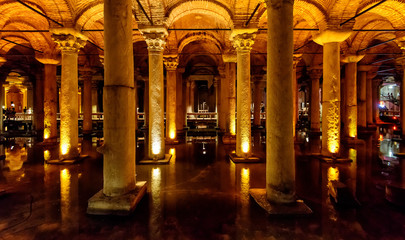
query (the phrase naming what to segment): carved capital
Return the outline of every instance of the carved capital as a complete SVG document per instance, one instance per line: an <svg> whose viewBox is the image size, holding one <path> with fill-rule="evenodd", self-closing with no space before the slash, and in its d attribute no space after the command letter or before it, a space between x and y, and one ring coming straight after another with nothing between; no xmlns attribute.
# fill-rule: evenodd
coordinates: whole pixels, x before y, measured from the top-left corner
<svg viewBox="0 0 405 240"><path fill-rule="evenodd" d="M323 71L322 67L315 67L313 68L309 68L309 71L308 72L311 79L318 79L318 80L322 77Z"/></svg>
<svg viewBox="0 0 405 240"><path fill-rule="evenodd" d="M151 51L163 51L164 48L166 43L166 38L168 34L167 30L166 29L161 27L156 27L158 28L148 28L140 29L146 42L148 46L148 50Z"/></svg>
<svg viewBox="0 0 405 240"><path fill-rule="evenodd" d="M297 68L296 67L301 60L302 58L302 54L293 54L293 68Z"/></svg>
<svg viewBox="0 0 405 240"><path fill-rule="evenodd" d="M163 57L163 61L167 71L175 71L178 65L178 56L176 55L167 55Z"/></svg>
<svg viewBox="0 0 405 240"><path fill-rule="evenodd" d="M257 29L237 29L232 31L231 36L231 40L233 45L236 49L238 51L251 51L255 36L256 36L255 31L256 33Z"/></svg>
<svg viewBox="0 0 405 240"><path fill-rule="evenodd" d="M346 55L341 58L341 62L346 63L356 63L362 60L365 55L355 55L349 54L347 55Z"/></svg>
<svg viewBox="0 0 405 240"><path fill-rule="evenodd" d="M352 31L351 30L343 29L328 29L326 30L325 30L320 33L313 38L313 41L320 45L323 45L327 43L337 42L338 43L345 41L352 33Z"/></svg>
<svg viewBox="0 0 405 240"><path fill-rule="evenodd" d="M82 67L80 68L79 69L79 73L83 80L91 80L93 76L96 71L93 69L89 67Z"/></svg>
<svg viewBox="0 0 405 240"><path fill-rule="evenodd" d="M79 52L80 48L82 48L86 45L87 39L87 37L73 29L65 28L57 28L55 29L50 29L51 35L52 33L52 38L57 44L61 50L62 51L64 51Z"/></svg>

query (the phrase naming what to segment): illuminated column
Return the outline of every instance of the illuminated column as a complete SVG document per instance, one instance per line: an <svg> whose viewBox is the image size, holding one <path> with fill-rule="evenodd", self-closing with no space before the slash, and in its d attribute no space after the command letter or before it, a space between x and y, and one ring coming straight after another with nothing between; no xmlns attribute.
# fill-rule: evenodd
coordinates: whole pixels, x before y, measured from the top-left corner
<svg viewBox="0 0 405 240"><path fill-rule="evenodd" d="M80 70L80 72L84 81L83 93L83 133L84 135L88 135L92 133L92 96L91 92L92 86L92 81L91 83L93 72L89 69L82 69L84 70Z"/></svg>
<svg viewBox="0 0 405 240"><path fill-rule="evenodd" d="M35 86L34 107L34 129L36 130L38 138L43 139L44 127L44 83L43 74L38 73L34 76L36 77ZM5 93L4 88L2 88L2 93L6 94ZM3 103L7 108L7 103ZM56 79L56 75L55 73L55 77ZM4 100L4 95L3 98Z"/></svg>
<svg viewBox="0 0 405 240"><path fill-rule="evenodd" d="M309 70L309 74L311 79L311 84L310 113L310 117L311 127L310 125L311 132L320 132L320 114L319 93L319 82L322 75L322 67L314 67Z"/></svg>
<svg viewBox="0 0 405 240"><path fill-rule="evenodd" d="M215 98L215 113L217 114L216 127L220 126L219 125L219 106L220 102L219 91L219 78L217 75L214 79L213 86L214 84Z"/></svg>
<svg viewBox="0 0 405 240"><path fill-rule="evenodd" d="M297 81L297 77L296 68L298 64L301 60L302 54L294 54L293 57L293 64L292 81L293 101L293 135L295 138L296 132L296 126L298 119L298 94Z"/></svg>
<svg viewBox="0 0 405 240"><path fill-rule="evenodd" d="M186 82L186 87L185 104L186 108L185 115L185 122L187 126L187 113L190 113L191 112L190 99L190 93L191 83L188 79Z"/></svg>
<svg viewBox="0 0 405 240"><path fill-rule="evenodd" d="M141 30L148 46L149 68L149 110L150 108L149 117L149 128L148 159L164 159L165 155L164 123L164 90L163 67L163 51L165 43L165 38L168 34L166 28L146 28Z"/></svg>
<svg viewBox="0 0 405 240"><path fill-rule="evenodd" d="M257 79L254 83L254 126L261 126L261 105L263 97L264 87L266 82L261 79Z"/></svg>
<svg viewBox="0 0 405 240"><path fill-rule="evenodd" d="M322 154L326 156L330 156L339 152L340 142L340 99L340 43L349 37L352 31L325 30L313 39L314 41L319 44L323 45L323 73L322 106Z"/></svg>
<svg viewBox="0 0 405 240"><path fill-rule="evenodd" d="M357 64L365 55L347 55L341 61L346 63L345 70L345 95L344 102L346 114L345 113L343 121L344 125L344 130L343 132L345 137L352 138L357 138Z"/></svg>
<svg viewBox="0 0 405 240"><path fill-rule="evenodd" d="M195 112L195 97L196 85L194 81L191 81L190 84L190 97L189 101L190 107L190 112L193 113Z"/></svg>
<svg viewBox="0 0 405 240"><path fill-rule="evenodd" d="M370 66L360 65L358 67L359 74L358 79L358 85L359 83L358 90L358 116L358 120L357 122L359 127L365 128L367 124L366 119L366 91L367 71L371 70L370 69Z"/></svg>
<svg viewBox="0 0 405 240"><path fill-rule="evenodd" d="M177 81L176 74L176 69L178 64L178 60L177 56L164 56L164 64L166 68L167 75L166 94L166 137L167 141L171 142L175 140L177 131L176 122L176 87Z"/></svg>
<svg viewBox="0 0 405 240"><path fill-rule="evenodd" d="M378 80L374 80L372 83L372 99L373 119L374 123L377 123L379 120L379 93L380 81Z"/></svg>
<svg viewBox="0 0 405 240"><path fill-rule="evenodd" d="M366 118L367 126L371 126L374 125L373 120L373 79L376 75L377 74L376 71L369 71L367 72L366 81Z"/></svg>
<svg viewBox="0 0 405 240"><path fill-rule="evenodd" d="M227 84L223 87L228 87L227 91L228 93L228 108L227 106L228 111L226 113L226 135L235 136L236 132L236 120L235 116L236 110L236 93L235 89L236 71L236 56L231 54L227 54L223 55L223 60L225 64L225 68L224 70L225 76L227 79Z"/></svg>
<svg viewBox="0 0 405 240"><path fill-rule="evenodd" d="M38 61L44 64L44 87L43 89L44 93L43 102L44 108L43 106L44 116L44 133L43 137L45 142L57 142L57 95L58 95L57 91L56 70L57 64L59 64L59 60L56 59L56 56L52 57L40 57L35 57Z"/></svg>
<svg viewBox="0 0 405 240"><path fill-rule="evenodd" d="M236 151L236 155L240 157L248 157L252 154L251 151L251 96L250 73L250 52L254 43L255 33L258 29L235 29L231 34L232 43L236 49L237 53L237 110Z"/></svg>
<svg viewBox="0 0 405 240"><path fill-rule="evenodd" d="M272 57L267 58L267 80L266 133L266 190L267 200L274 203L291 203L295 202L295 163L294 154L293 121L293 95L292 91L293 49L293 1L277 1L277 3L267 0L268 35L267 48L267 55Z"/></svg>
<svg viewBox="0 0 405 240"><path fill-rule="evenodd" d="M402 137L405 137L405 56L400 57L402 58L397 59L397 63L401 65L403 73L402 76L402 81L400 85L400 117L402 133Z"/></svg>
<svg viewBox="0 0 405 240"><path fill-rule="evenodd" d="M86 43L87 38L80 33L72 29L60 28L62 29L51 29L53 39L59 46L61 50L62 59L61 63L62 67L60 105L60 159L73 159L79 156L78 145L78 52Z"/></svg>
<svg viewBox="0 0 405 240"><path fill-rule="evenodd" d="M148 128L149 124L149 82L148 78L145 78L144 81L144 87L145 85L144 92L144 128Z"/></svg>
<svg viewBox="0 0 405 240"><path fill-rule="evenodd" d="M184 123L185 117L186 107L183 100L183 82L182 75L186 69L182 68L177 68L176 89L176 129L181 130L184 128Z"/></svg>
<svg viewBox="0 0 405 240"><path fill-rule="evenodd" d="M229 82L227 77L226 76L225 72L225 68L226 67L222 66L218 68L218 69L220 76L220 81L221 83L219 87L221 92L220 96L221 102L220 110L218 114L219 119L218 122L219 128L224 132L226 132L227 126L227 121L229 121L229 119L227 118L229 110Z"/></svg>

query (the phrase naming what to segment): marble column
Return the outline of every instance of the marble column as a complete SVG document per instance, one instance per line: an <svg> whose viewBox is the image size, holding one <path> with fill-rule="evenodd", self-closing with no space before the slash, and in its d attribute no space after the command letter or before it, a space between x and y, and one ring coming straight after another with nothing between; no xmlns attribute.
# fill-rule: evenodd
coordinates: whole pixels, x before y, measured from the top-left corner
<svg viewBox="0 0 405 240"><path fill-rule="evenodd" d="M215 94L215 113L217 114L216 117L216 127L220 126L219 125L219 109L220 103L219 86L220 84L219 79L220 79L217 75L214 79L213 83Z"/></svg>
<svg viewBox="0 0 405 240"><path fill-rule="evenodd" d="M345 95L344 101L345 109L346 113L343 115L344 131L343 130L344 137L356 139L357 137L357 64L365 55L347 55L341 61L346 63L345 70L345 85L344 89Z"/></svg>
<svg viewBox="0 0 405 240"><path fill-rule="evenodd" d="M80 49L85 46L87 38L83 35L73 29L61 28L50 29L52 37L61 50L62 59L61 62L62 67L61 80L60 112L60 159L73 159L79 157L78 144L78 53Z"/></svg>
<svg viewBox="0 0 405 240"><path fill-rule="evenodd" d="M165 157L164 121L164 89L163 66L163 52L165 44L165 39L168 34L166 29L161 27L157 27L153 28L148 28L140 29L148 46L149 68L149 110L150 108L149 117L149 132L148 152L147 157L150 159L164 159Z"/></svg>
<svg viewBox="0 0 405 240"><path fill-rule="evenodd" d="M236 65L237 57L233 54L223 54L223 60L225 64L224 72L227 79L227 85L223 87L228 87L227 91L228 93L228 103L226 115L226 128L225 135L230 137L235 136L236 132L236 119L235 115L236 111L236 86L235 82L236 78Z"/></svg>
<svg viewBox="0 0 405 240"><path fill-rule="evenodd" d="M311 87L310 108L310 128L311 132L316 132L316 133L320 132L320 111L319 92L320 84L319 82L322 75L322 67L313 67L309 69L309 75L311 79Z"/></svg>
<svg viewBox="0 0 405 240"><path fill-rule="evenodd" d="M91 93L92 87L92 80L93 72L88 68L84 69L80 69L80 73L82 76L84 84L83 89L83 135L91 135L92 131L92 91Z"/></svg>
<svg viewBox="0 0 405 240"><path fill-rule="evenodd" d="M254 126L258 127L261 126L261 103L263 102L264 88L266 82L259 78L254 82L254 120L253 122Z"/></svg>
<svg viewBox="0 0 405 240"><path fill-rule="evenodd" d="M374 125L373 118L373 79L376 75L377 74L376 71L372 71L373 69L367 72L366 81L366 117L367 127L372 126Z"/></svg>
<svg viewBox="0 0 405 240"><path fill-rule="evenodd" d="M218 114L218 125L222 132L226 132L227 126L227 121L229 121L229 119L227 119L227 114L229 111L229 82L227 77L226 76L225 72L225 68L226 67L222 66L218 68L218 70L220 75L219 75L221 83L219 87L221 92L220 97L221 104L219 113Z"/></svg>
<svg viewBox="0 0 405 240"><path fill-rule="evenodd" d="M323 46L323 77L322 108L323 106L322 115L322 154L326 156L331 156L339 153L340 145L340 126L341 122L340 115L340 103L341 99L340 92L340 43L349 37L352 31L344 30L325 30L313 39L315 42Z"/></svg>
<svg viewBox="0 0 405 240"><path fill-rule="evenodd" d="M56 143L58 135L57 130L57 97L58 95L57 90L56 71L57 66L60 62L56 56L37 56L36 59L44 65L44 83L43 90L44 94L43 99L44 125L44 131L43 136L44 142Z"/></svg>
<svg viewBox="0 0 405 240"><path fill-rule="evenodd" d="M295 139L296 131L296 126L298 119L298 96L297 77L297 66L300 61L301 61L302 54L294 54L293 57L293 66L292 79L293 107L293 135Z"/></svg>
<svg viewBox="0 0 405 240"><path fill-rule="evenodd" d="M134 83L134 74L132 34L132 2L129 0L104 0L104 35L105 51L103 105L104 109L104 145L98 149L104 155L103 172L104 183L103 190L98 193L89 199L87 213L94 214L129 214L134 208L146 191L146 186L145 182L136 182L136 164L135 111L136 112L134 99L135 94Z"/></svg>
<svg viewBox="0 0 405 240"><path fill-rule="evenodd" d="M292 91L293 67L293 1L279 1L275 2L267 0L267 17L268 21L267 42L267 55L272 57L267 58L267 101L266 112L267 116L266 121L266 195L269 202L282 204L295 202L295 168L294 149L293 126L293 95Z"/></svg>
<svg viewBox="0 0 405 240"><path fill-rule="evenodd" d="M372 85L372 99L373 119L374 123L376 123L380 121L379 116L379 96L380 84L380 80L373 80Z"/></svg>
<svg viewBox="0 0 405 240"><path fill-rule="evenodd" d="M359 127L366 128L367 124L366 117L366 91L367 73L370 69L370 66L363 65L359 65L358 68L359 73L358 80L358 120L357 122Z"/></svg>
<svg viewBox="0 0 405 240"><path fill-rule="evenodd" d="M178 57L173 55L169 56L164 56L164 63L166 70L166 99L166 140L170 143L175 141L177 137L176 114L177 110L176 109L176 102L177 76L176 70L178 63Z"/></svg>
<svg viewBox="0 0 405 240"><path fill-rule="evenodd" d="M236 152L237 157L248 157L252 155L251 146L251 95L250 72L250 52L254 43L255 33L258 29L234 29L231 34L231 39L233 44L236 49L237 53L237 109Z"/></svg>

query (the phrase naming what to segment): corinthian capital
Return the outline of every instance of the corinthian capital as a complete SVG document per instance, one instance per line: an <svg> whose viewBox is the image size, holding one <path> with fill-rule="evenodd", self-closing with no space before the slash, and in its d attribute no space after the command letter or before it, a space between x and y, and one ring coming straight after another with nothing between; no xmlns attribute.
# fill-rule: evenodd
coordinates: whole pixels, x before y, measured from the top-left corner
<svg viewBox="0 0 405 240"><path fill-rule="evenodd" d="M63 51L70 51L77 52L86 45L87 39L88 38L76 30L69 28L56 28L54 29L50 29L50 31L52 35L52 39L58 44L59 48Z"/></svg>
<svg viewBox="0 0 405 240"><path fill-rule="evenodd" d="M148 50L157 51L161 51L163 50L166 43L166 38L168 34L166 28L160 27L157 27L153 28L148 28L140 29L143 35L148 46Z"/></svg>
<svg viewBox="0 0 405 240"><path fill-rule="evenodd" d="M165 55L163 59L165 67L166 67L166 70L171 71L175 71L178 65L178 56L176 55Z"/></svg>
<svg viewBox="0 0 405 240"><path fill-rule="evenodd" d="M238 51L249 51L252 49L252 45L254 44L255 33L258 29L237 29L233 30L230 37L233 45L236 49Z"/></svg>

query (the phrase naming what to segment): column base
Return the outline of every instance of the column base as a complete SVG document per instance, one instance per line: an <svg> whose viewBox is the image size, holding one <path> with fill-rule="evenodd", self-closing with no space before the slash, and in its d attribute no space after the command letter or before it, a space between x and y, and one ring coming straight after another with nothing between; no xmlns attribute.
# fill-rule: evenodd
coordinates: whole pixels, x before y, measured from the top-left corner
<svg viewBox="0 0 405 240"><path fill-rule="evenodd" d="M236 144L236 135L231 135L227 134L229 135L224 135L222 138L223 145L224 144Z"/></svg>
<svg viewBox="0 0 405 240"><path fill-rule="evenodd" d="M124 195L112 197L107 196L103 194L103 190L101 190L88 200L87 214L98 215L118 215L122 216L129 215L135 208L137 204L138 204L145 194L147 189L146 181L140 181L136 183L136 188L130 192Z"/></svg>
<svg viewBox="0 0 405 240"><path fill-rule="evenodd" d="M266 193L266 189L253 188L249 190L249 193L259 206L263 208L269 215L283 216L287 215L291 216L296 215L305 215L312 214L312 210L301 200L296 200L296 202L288 204L275 204L271 203L267 200Z"/></svg>
<svg viewBox="0 0 405 240"><path fill-rule="evenodd" d="M229 155L229 159L235 163L258 163L263 162L263 159L261 159L258 157L253 155L248 157L240 157L238 156L234 153L230 153Z"/></svg>
<svg viewBox="0 0 405 240"><path fill-rule="evenodd" d="M79 156L74 158L68 159L55 159L45 160L45 163L50 164L64 165L65 164L76 164L82 162L86 157L87 159L88 155L79 155Z"/></svg>
<svg viewBox="0 0 405 240"><path fill-rule="evenodd" d="M169 164L170 160L172 156L171 154L165 154L165 158L163 159L144 159L139 161L139 164Z"/></svg>

